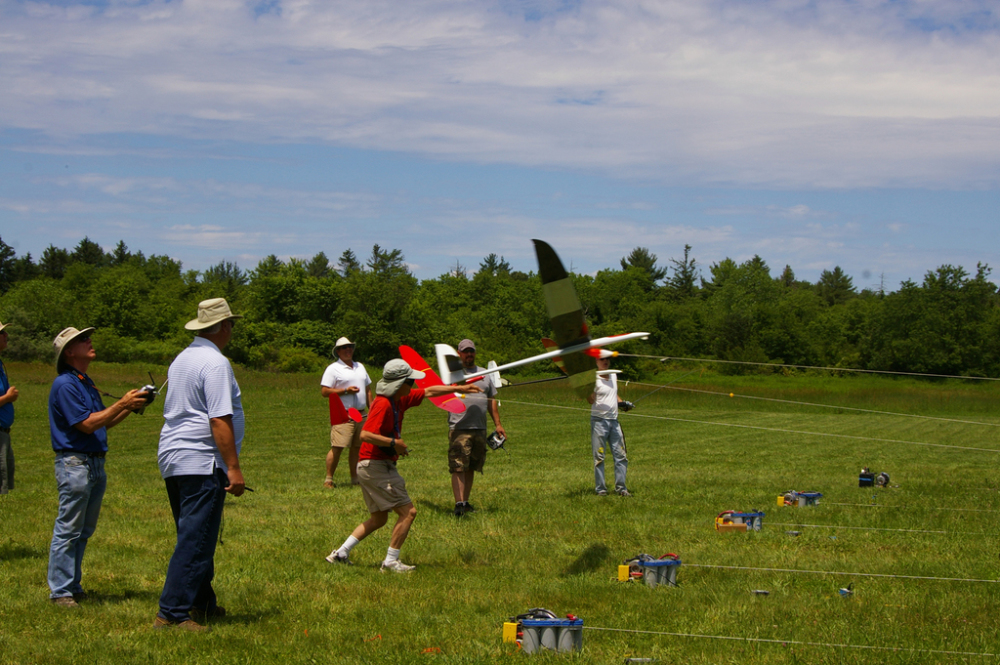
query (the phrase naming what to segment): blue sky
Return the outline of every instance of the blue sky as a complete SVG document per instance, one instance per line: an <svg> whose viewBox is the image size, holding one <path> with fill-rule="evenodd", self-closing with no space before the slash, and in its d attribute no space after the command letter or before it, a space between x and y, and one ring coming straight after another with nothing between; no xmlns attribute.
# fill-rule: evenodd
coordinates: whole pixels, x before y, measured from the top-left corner
<svg viewBox="0 0 1000 665"><path fill-rule="evenodd" d="M496 252L524 271L535 269L530 238L544 238L580 273L612 267L635 246L646 246L665 263L690 244L700 265L761 255L777 275L786 263L804 280L840 264L860 287L895 286L941 264L997 263L1000 168L1000 25L994 3L960 0L951 2L805 1L460 1L359 2L198 0L125 2L0 2L0 238L37 258L48 244L72 248L85 234L110 249L121 238L133 249L173 256L196 270L230 259L249 269L268 253L307 258L322 249L334 260L346 247L365 257L373 244L402 250L418 278L436 277L458 263L474 269L485 254Z"/></svg>

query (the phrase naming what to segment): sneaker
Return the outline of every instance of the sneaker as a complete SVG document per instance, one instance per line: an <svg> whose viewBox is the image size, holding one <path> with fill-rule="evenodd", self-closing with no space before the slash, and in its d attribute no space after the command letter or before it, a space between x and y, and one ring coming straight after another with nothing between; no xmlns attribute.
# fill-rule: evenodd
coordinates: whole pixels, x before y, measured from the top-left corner
<svg viewBox="0 0 1000 665"><path fill-rule="evenodd" d="M596 490L595 492L597 496L607 496L607 491L603 490Z"/></svg>
<svg viewBox="0 0 1000 665"><path fill-rule="evenodd" d="M353 565L353 562L350 561L348 555L342 555L339 550L334 550L331 554L325 557L328 562L332 564L336 564Z"/></svg>
<svg viewBox="0 0 1000 665"><path fill-rule="evenodd" d="M467 513L471 513L476 511L476 510L472 504L468 502L464 502L464 512Z"/></svg>
<svg viewBox="0 0 1000 665"><path fill-rule="evenodd" d="M164 618L157 614L154 620L153 627L155 629L175 628L186 631L199 633L208 632L209 628L198 623L191 619L178 622L171 621Z"/></svg>
<svg viewBox="0 0 1000 665"><path fill-rule="evenodd" d="M454 516L459 517L463 516L466 513L465 506L463 503L460 502L455 504L455 507L453 512Z"/></svg>
<svg viewBox="0 0 1000 665"><path fill-rule="evenodd" d="M625 497L632 497L632 495L627 489L623 489L621 490L617 490L617 494L620 496Z"/></svg>
<svg viewBox="0 0 1000 665"><path fill-rule="evenodd" d="M381 572L384 572L388 570L398 573L402 573L409 572L415 569L416 566L405 564L398 560L391 563L383 562L381 566Z"/></svg>
<svg viewBox="0 0 1000 665"><path fill-rule="evenodd" d="M67 596L63 597L54 598L50 599L53 604L61 607L68 608L75 608L79 607L78 603L74 599L72 596Z"/></svg>
<svg viewBox="0 0 1000 665"><path fill-rule="evenodd" d="M335 484L332 478L327 478L324 482L324 487L330 489L331 489L335 488Z"/></svg>

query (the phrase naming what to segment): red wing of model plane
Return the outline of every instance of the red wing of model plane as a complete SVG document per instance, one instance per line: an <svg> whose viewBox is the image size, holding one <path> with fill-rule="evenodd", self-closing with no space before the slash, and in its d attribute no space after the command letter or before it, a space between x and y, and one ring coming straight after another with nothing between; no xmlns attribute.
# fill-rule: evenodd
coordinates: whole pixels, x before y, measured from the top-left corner
<svg viewBox="0 0 1000 665"><path fill-rule="evenodd" d="M424 372L425 378L415 381L419 388L444 385L438 375L428 364L419 353L410 347L404 345L399 347L400 356L413 370ZM451 413L464 413L466 408L463 400L454 393L450 393L439 397L429 398L434 405Z"/></svg>
<svg viewBox="0 0 1000 665"><path fill-rule="evenodd" d="M360 412L354 408L346 410L341 399L338 395L332 394L329 397L330 422L331 426L345 423L349 421L357 422L361 422L362 416Z"/></svg>

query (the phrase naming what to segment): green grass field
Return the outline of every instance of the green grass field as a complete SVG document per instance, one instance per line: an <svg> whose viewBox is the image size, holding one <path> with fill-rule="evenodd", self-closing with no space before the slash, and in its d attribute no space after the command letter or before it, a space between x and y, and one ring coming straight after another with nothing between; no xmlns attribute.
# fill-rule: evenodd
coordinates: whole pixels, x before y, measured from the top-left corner
<svg viewBox="0 0 1000 665"><path fill-rule="evenodd" d="M631 499L593 496L587 407L559 382L503 390L500 397L510 453L491 453L471 497L479 511L459 521L454 516L446 459L446 415L428 404L408 413L403 433L413 452L399 464L419 514L401 558L419 567L410 575L381 574L377 568L389 541L386 528L354 549L355 567L333 567L322 558L366 516L359 489L344 486L346 469L338 469L336 490L322 487L329 430L316 376L238 373L248 418L242 468L255 493L227 501L223 544L218 548L216 588L229 613L206 636L151 629L173 539L173 526L155 458L162 402L110 431L109 486L98 531L89 543L83 582L93 597L75 612L51 606L45 581L48 547L57 502L46 414L51 368L11 363L8 372L21 391L12 438L17 458L16 490L0 499L0 663L121 663L558 662L621 663L627 655L674 663L865 663L994 662L994 657L948 655L920 650L997 654L1000 584L721 569L695 566L728 566L998 580L1000 385L814 375L725 377L708 372L686 376L676 387L718 392L723 396L663 389L621 418L629 447ZM526 655L500 640L505 618L538 606L585 619L583 653ZM678 589L616 582L617 564L640 551L656 555L671 551L682 557ZM145 383L146 369L165 377L165 369L94 364L91 374L102 388L114 393ZM767 511L761 533L716 533L713 518L724 509ZM816 508L778 508L775 496L788 489L825 494ZM857 474L863 464L892 475L889 490L858 489ZM849 411L853 407L952 419L934 420ZM744 395L836 405L834 409L751 399ZM621 394L635 400L653 388L630 383ZM675 380L689 370L675 370L655 378L659 384ZM899 648L897 652L823 644ZM716 639L723 637L779 641L775 643ZM982 452L917 443L990 449ZM837 594L853 582L854 596Z"/></svg>

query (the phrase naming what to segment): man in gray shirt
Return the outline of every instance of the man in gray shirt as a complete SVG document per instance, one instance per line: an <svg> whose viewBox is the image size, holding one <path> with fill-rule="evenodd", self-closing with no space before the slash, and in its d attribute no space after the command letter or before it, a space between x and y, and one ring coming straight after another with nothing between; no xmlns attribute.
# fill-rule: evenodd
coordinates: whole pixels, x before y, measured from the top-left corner
<svg viewBox="0 0 1000 665"><path fill-rule="evenodd" d="M486 414L488 410L498 434L506 438L506 433L500 421L495 385L485 378L480 386L483 392L466 395L464 399L466 410L460 414L449 413L449 442L448 459L455 502L454 514L457 518L475 510L469 501L475 471L482 472L486 454ZM476 346L470 339L464 339L457 345L465 374L480 372L485 369L476 365Z"/></svg>

